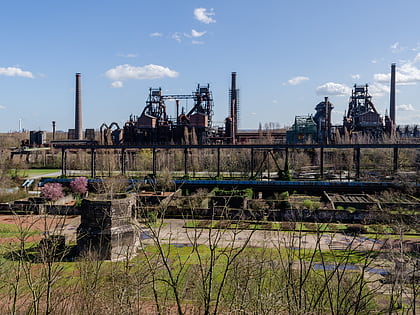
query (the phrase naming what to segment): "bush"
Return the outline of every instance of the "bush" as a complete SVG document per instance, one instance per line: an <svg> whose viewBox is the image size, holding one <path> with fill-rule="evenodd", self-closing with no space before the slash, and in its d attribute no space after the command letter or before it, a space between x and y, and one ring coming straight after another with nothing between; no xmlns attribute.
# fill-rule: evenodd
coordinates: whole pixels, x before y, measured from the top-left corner
<svg viewBox="0 0 420 315"><path fill-rule="evenodd" d="M313 209L313 201L309 199L305 199L302 204L304 209L309 209L309 210Z"/></svg>
<svg viewBox="0 0 420 315"><path fill-rule="evenodd" d="M71 181L70 183L70 187L73 193L82 195L86 193L87 191L88 181L86 177L78 177Z"/></svg>
<svg viewBox="0 0 420 315"><path fill-rule="evenodd" d="M147 213L147 218L149 223L156 223L157 221L158 215L156 211L151 211Z"/></svg>
<svg viewBox="0 0 420 315"><path fill-rule="evenodd" d="M59 183L46 183L41 189L41 196L51 201L55 201L63 197L64 197L63 188L61 184Z"/></svg>

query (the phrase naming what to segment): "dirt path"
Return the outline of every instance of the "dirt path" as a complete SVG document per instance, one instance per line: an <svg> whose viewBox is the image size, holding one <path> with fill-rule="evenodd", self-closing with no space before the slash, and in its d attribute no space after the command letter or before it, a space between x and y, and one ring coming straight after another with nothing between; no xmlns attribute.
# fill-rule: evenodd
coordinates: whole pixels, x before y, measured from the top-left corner
<svg viewBox="0 0 420 315"><path fill-rule="evenodd" d="M75 240L75 233L77 228L80 223L80 217L76 216L70 217L53 215L55 216L33 215L0 215L0 223L18 226L22 234L28 230L40 232L38 234L28 237L24 240L27 242L32 242L39 241L43 236L45 231L49 231L50 234L64 234L68 240ZM5 243L18 242L20 238L16 237L5 237L0 239L0 243Z"/></svg>

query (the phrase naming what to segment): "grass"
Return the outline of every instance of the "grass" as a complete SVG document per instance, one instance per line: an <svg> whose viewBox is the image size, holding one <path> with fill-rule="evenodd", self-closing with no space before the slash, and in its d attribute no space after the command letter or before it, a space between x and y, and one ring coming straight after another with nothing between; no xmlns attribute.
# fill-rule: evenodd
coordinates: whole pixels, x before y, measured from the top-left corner
<svg viewBox="0 0 420 315"><path fill-rule="evenodd" d="M335 223L319 223L297 222L276 222L264 221L260 222L250 221L242 221L238 223L235 221L223 220L225 221L217 220L191 220L185 222L184 226L185 228L226 229L251 230L262 230L285 231L321 232L330 233L335 233L340 232L345 233L351 225ZM391 235L399 234L400 233L391 227L393 226L385 225L361 225L369 234L379 233L381 238L387 238ZM419 230L411 228L403 233L416 234L420 234ZM284 227L286 226L293 225L293 227Z"/></svg>
<svg viewBox="0 0 420 315"><path fill-rule="evenodd" d="M10 169L9 171L9 175L12 176L12 175L15 176L23 177L24 178L33 176L46 175L51 173L55 173L61 171L60 169Z"/></svg>
<svg viewBox="0 0 420 315"><path fill-rule="evenodd" d="M40 233L39 231L33 230L29 230L22 228L18 227L17 225L11 224L0 223L0 238L11 237L18 237L22 236L23 233L25 233L25 236L32 236Z"/></svg>
<svg viewBox="0 0 420 315"><path fill-rule="evenodd" d="M28 197L28 193L22 190L19 190L15 192L0 193L0 203L5 203L21 199Z"/></svg>

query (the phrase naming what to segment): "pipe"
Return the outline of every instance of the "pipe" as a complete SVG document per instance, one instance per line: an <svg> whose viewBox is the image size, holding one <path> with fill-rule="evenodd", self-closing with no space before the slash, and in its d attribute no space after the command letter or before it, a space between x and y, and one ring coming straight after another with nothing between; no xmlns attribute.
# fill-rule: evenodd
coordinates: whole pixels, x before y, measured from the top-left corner
<svg viewBox="0 0 420 315"><path fill-rule="evenodd" d="M396 64L394 63L391 64L391 69L390 98L390 118L392 122L392 123L395 127L396 119L396 98L395 94L396 88L396 81L395 83L396 75Z"/></svg>
<svg viewBox="0 0 420 315"><path fill-rule="evenodd" d="M81 88L81 75L80 73L76 73L76 85L75 106L75 139L77 140L81 140L83 139L82 118L82 109Z"/></svg>

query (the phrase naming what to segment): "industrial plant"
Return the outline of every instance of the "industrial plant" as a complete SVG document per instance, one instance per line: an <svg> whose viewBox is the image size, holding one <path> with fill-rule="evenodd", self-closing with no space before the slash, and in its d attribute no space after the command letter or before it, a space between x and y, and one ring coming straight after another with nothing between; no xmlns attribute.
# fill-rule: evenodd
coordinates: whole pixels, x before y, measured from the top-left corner
<svg viewBox="0 0 420 315"><path fill-rule="evenodd" d="M131 114L124 126L119 126L118 122L103 123L100 128L101 139L100 143L104 145L147 145L192 144L226 144L251 143L256 137L256 133L238 131L238 123L240 118L239 101L239 90L236 86L237 75L235 71L231 75L231 87L229 91L229 115L224 122L224 126L214 126L213 121L213 114L214 104L210 85L198 85L195 91L190 94L182 95L165 95L161 88L150 88L146 104L140 115ZM320 144L357 142L368 139L372 143L383 141L384 137L404 137L415 138L420 137L419 127L397 126L395 119L395 72L396 64L391 64L390 100L389 113L382 117L376 108L369 93L369 85L355 85L349 98L348 106L341 125L333 125L331 118L334 105L325 97L323 101L315 106L315 114L306 116L296 116L293 126L289 129L270 134L276 143L287 143L291 144L306 143L313 143ZM176 117L169 117L165 103L168 100L176 102ZM180 100L192 100L195 105L187 112L184 107L180 108ZM76 101L76 126L80 115L80 101Z"/></svg>
<svg viewBox="0 0 420 315"><path fill-rule="evenodd" d="M232 72L229 93L228 116L224 120L224 124L215 124L213 118L213 113L215 106L210 84L198 84L195 90L189 94L165 94L161 88L150 88L143 110L139 113L130 114L126 122L122 125L117 122L105 122L98 128L88 128L83 133L82 122L82 107L81 74L76 72L75 115L75 127L67 132L67 143L81 144L86 143L104 145L140 146L145 145L229 145L261 143L267 140L266 131L239 131L240 112L239 91L237 87L237 72ZM420 130L418 126L405 126L396 124L396 98L395 94L396 78L396 64L391 64L391 70L389 111L382 115L377 111L369 91L368 84L362 85L354 84L343 119L342 124L333 124L332 117L334 106L327 97L315 106L315 113L308 115L296 115L292 126L288 128L270 130L270 144L321 144L366 143L381 143L385 138L396 139L402 138L411 139L420 138ZM32 131L30 139L23 144L29 146L47 145L44 131ZM169 115L166 102L175 102L176 112L174 118ZM192 108L187 110L186 106L181 106L181 101L193 101ZM55 122L53 122L53 129L52 144L56 143L55 138Z"/></svg>

